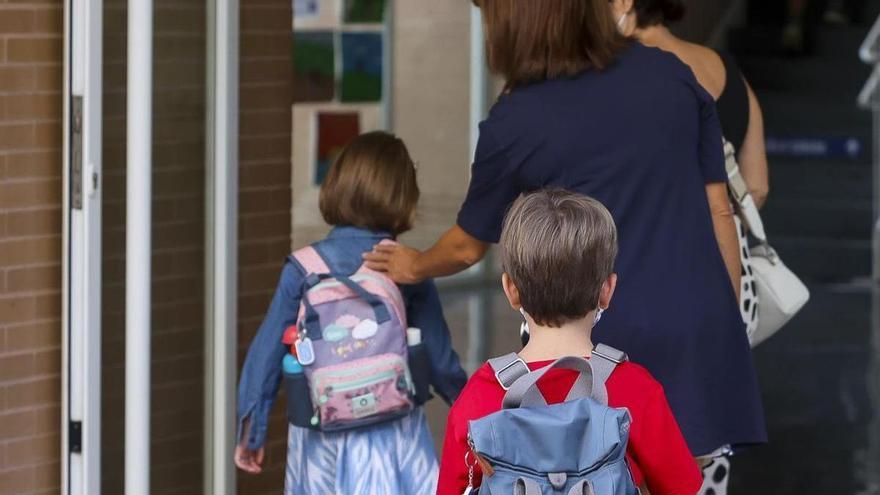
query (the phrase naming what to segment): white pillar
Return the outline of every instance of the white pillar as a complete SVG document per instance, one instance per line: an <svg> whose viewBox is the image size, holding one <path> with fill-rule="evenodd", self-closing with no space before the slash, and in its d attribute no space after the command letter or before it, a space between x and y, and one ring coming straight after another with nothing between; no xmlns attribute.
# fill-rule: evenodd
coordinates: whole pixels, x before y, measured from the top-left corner
<svg viewBox="0 0 880 495"><path fill-rule="evenodd" d="M479 135L479 124L485 117L487 108L488 76L485 55L483 27L481 9L471 6L470 38L470 110L469 114L470 140L470 159L474 158ZM466 365L469 371L475 370L487 357L487 334L491 317L491 294L486 286L480 285L469 299L468 310L469 319L468 326L469 341ZM469 269L469 275L481 279L486 279L491 276L492 266L491 252L482 261Z"/></svg>
<svg viewBox="0 0 880 495"><path fill-rule="evenodd" d="M484 119L487 108L487 96L488 78L485 55L483 28L481 12L479 8L471 6L470 41L471 51L470 76L470 144L471 158L473 158L479 134L479 123Z"/></svg>
<svg viewBox="0 0 880 495"><path fill-rule="evenodd" d="M151 292L151 211L152 77L153 0L133 0L128 3L127 92L127 185L126 254L126 353L125 412L125 495L148 495L150 491L150 436Z"/></svg>
<svg viewBox="0 0 880 495"><path fill-rule="evenodd" d="M236 428L235 397L237 350L237 291L238 171L239 10L239 0L211 0L208 4L208 49L206 135L206 188L207 194L206 245L206 325L205 444L205 495L234 495L236 470L232 462Z"/></svg>

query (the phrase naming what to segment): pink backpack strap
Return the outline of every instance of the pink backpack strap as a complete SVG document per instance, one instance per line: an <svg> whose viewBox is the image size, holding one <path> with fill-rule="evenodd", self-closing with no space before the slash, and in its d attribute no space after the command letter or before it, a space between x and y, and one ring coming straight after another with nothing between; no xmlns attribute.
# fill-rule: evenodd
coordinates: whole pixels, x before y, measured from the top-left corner
<svg viewBox="0 0 880 495"><path fill-rule="evenodd" d="M319 274L330 273L330 269L326 264L323 259L314 247L310 246L307 246L296 251L292 254L294 258L302 267L307 274Z"/></svg>

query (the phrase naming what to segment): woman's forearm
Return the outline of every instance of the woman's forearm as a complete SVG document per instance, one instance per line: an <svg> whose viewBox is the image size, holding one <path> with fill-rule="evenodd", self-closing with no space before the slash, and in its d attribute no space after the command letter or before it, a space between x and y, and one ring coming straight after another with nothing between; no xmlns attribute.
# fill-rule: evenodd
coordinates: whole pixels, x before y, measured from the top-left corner
<svg viewBox="0 0 880 495"><path fill-rule="evenodd" d="M484 257L489 245L469 235L462 229L456 225L443 234L434 246L423 252L415 259L412 267L415 277L421 280L432 278L452 275L460 272L479 262Z"/></svg>
<svg viewBox="0 0 880 495"><path fill-rule="evenodd" d="M708 184L707 191L713 225L717 242L737 298L739 300L741 288L741 263L739 241L733 216L733 212L729 203L726 183Z"/></svg>

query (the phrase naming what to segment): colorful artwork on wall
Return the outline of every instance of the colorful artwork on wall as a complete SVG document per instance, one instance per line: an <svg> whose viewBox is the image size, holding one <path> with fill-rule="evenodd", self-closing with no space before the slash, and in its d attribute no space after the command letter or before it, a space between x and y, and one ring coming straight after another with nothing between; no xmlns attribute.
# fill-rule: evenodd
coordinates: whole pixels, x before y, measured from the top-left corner
<svg viewBox="0 0 880 495"><path fill-rule="evenodd" d="M313 175L315 185L321 185L331 165L347 143L360 133L359 112L322 112L317 114L317 139L315 169Z"/></svg>
<svg viewBox="0 0 880 495"><path fill-rule="evenodd" d="M384 19L386 0L344 0L344 22L349 23L383 23Z"/></svg>
<svg viewBox="0 0 880 495"><path fill-rule="evenodd" d="M320 13L320 0L294 0L293 3L294 19L313 19L318 17Z"/></svg>
<svg viewBox="0 0 880 495"><path fill-rule="evenodd" d="M342 49L342 68L340 100L344 102L379 102L382 98L383 62L383 41L381 33L372 33L358 32L356 33L342 33L341 45Z"/></svg>
<svg viewBox="0 0 880 495"><path fill-rule="evenodd" d="M324 101L334 100L336 83L335 72L335 58L333 33L327 32L313 31L315 32L295 32L293 37L294 81L294 101L299 102Z"/></svg>

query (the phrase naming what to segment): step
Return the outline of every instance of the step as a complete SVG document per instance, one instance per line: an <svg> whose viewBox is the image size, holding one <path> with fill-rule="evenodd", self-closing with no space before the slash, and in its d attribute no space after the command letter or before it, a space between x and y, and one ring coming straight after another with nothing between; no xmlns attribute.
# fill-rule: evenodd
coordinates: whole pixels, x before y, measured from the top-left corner
<svg viewBox="0 0 880 495"><path fill-rule="evenodd" d="M872 234L873 209L869 201L857 203L847 200L838 200L816 201L809 199L772 199L763 210L762 216L767 234L771 240L781 237L799 237L854 241L870 241Z"/></svg>
<svg viewBox="0 0 880 495"><path fill-rule="evenodd" d="M871 349L870 303L871 297L868 288L810 284L811 299L801 312L776 335L758 347L755 352L756 363L766 408L773 426L796 426L820 422L831 423L860 421L870 417L866 380Z"/></svg>
<svg viewBox="0 0 880 495"><path fill-rule="evenodd" d="M839 101L855 101L856 96L871 74L871 67L861 62L857 54L858 46L843 52L844 56L828 57L808 57L796 59L782 59L774 57L750 57L740 61L741 69L755 90L767 89L783 90L790 94L814 96Z"/></svg>
<svg viewBox="0 0 880 495"><path fill-rule="evenodd" d="M729 50L742 57L757 56L771 56L795 60L801 58L813 57L830 59L839 58L844 53L856 55L858 48L866 37L871 23L861 25L849 26L821 25L814 29L814 36L813 51L807 55L792 56L785 53L781 43L782 37L782 26L763 26L749 25L731 29L727 36Z"/></svg>
<svg viewBox="0 0 880 495"><path fill-rule="evenodd" d="M865 150L869 150L872 136L872 113L859 108L856 103L857 92L845 94L839 93L827 96L815 96L799 94L785 90L763 90L756 93L762 108L765 124L765 135L787 136L785 135L857 137L862 143Z"/></svg>
<svg viewBox="0 0 880 495"><path fill-rule="evenodd" d="M871 272L871 242L867 240L847 240L794 236L774 235L771 243L789 268L805 280L813 282L841 282L869 276Z"/></svg>
<svg viewBox="0 0 880 495"><path fill-rule="evenodd" d="M862 208L865 203L871 204L873 191L872 186L872 168L871 164L847 161L837 162L823 160L771 157L769 159L770 207L778 200L807 200L817 202L848 200L856 207Z"/></svg>

